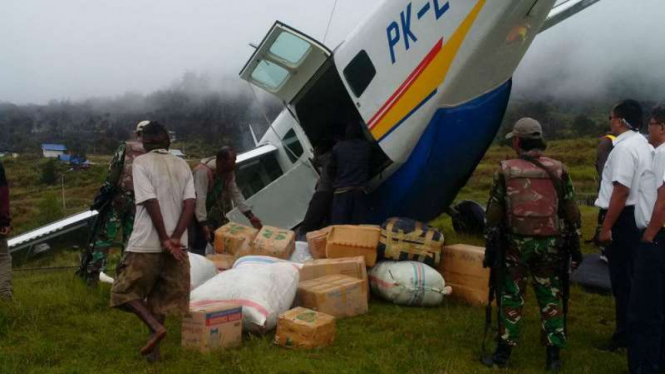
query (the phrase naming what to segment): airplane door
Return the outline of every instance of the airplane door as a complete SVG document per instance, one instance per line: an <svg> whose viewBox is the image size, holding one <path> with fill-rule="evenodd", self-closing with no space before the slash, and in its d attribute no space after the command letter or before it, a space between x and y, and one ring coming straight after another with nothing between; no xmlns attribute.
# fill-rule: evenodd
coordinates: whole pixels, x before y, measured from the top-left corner
<svg viewBox="0 0 665 374"><path fill-rule="evenodd" d="M331 51L322 44L302 33L280 22L276 22L240 73L241 78L273 94L287 104L295 97L325 63L331 55Z"/></svg>

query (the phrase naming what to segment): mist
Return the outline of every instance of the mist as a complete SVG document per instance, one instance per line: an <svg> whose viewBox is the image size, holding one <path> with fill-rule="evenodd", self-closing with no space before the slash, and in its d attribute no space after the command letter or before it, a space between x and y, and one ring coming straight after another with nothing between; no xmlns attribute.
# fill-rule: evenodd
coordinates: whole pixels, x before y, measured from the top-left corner
<svg viewBox="0 0 665 374"><path fill-rule="evenodd" d="M662 27L665 14L665 2L660 0L604 0L585 11L539 35L519 67L514 78L514 98L551 99L562 101L602 101L630 97L640 100L658 101L665 100L665 70L661 67L665 60Z"/></svg>
<svg viewBox="0 0 665 374"><path fill-rule="evenodd" d="M320 40L333 49L347 34L379 4L380 0L338 0L328 31L334 0L264 0L260 2L199 0L130 1L42 0L3 0L0 7L0 102L45 104L51 100L80 101L95 97L118 97L126 94L145 95L181 84L185 74L197 74L202 88L188 87L187 91L210 90L228 93L250 94L247 84L239 80L237 74L253 51L249 43L257 44L275 21L280 20ZM660 29L665 15L665 0L604 0L589 9L538 36L515 74L513 98L526 98L568 100L594 100L630 96L640 99L664 100L665 70L659 66L665 59Z"/></svg>

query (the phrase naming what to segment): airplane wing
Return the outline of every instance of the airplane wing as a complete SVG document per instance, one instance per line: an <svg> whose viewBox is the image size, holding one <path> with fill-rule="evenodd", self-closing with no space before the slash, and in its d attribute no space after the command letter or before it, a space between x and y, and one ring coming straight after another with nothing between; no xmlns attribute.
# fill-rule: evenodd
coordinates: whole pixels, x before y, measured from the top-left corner
<svg viewBox="0 0 665 374"><path fill-rule="evenodd" d="M553 8L540 31L540 33L564 21L570 17L584 10L594 4L601 0L564 0L562 1L558 1Z"/></svg>

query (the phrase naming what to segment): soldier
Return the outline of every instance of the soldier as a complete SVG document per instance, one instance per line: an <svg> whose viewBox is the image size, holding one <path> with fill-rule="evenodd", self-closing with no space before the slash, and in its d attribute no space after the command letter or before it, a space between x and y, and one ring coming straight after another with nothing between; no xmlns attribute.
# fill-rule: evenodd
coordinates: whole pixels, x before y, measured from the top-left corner
<svg viewBox="0 0 665 374"><path fill-rule="evenodd" d="M543 140L541 126L535 119L523 118L518 121L506 138L512 140L512 147L520 157L501 162L501 168L495 175L487 210L487 233L506 232L505 239L503 273L495 281L500 285L497 300L499 308L499 340L495 353L482 358L482 363L488 366L505 367L508 363L512 349L518 342L528 272L531 271L532 281L541 312L542 342L546 347L546 370L557 372L561 366L559 352L566 342L564 315L562 311L562 284L558 270L561 263L558 242L565 230L575 233L573 241L578 242L572 268L577 267L581 259L579 244L580 213L576 203L572 182L564 165L560 162L543 156L546 145Z"/></svg>
<svg viewBox="0 0 665 374"><path fill-rule="evenodd" d="M116 151L109 166L109 170L106 180L94 200L91 210L98 210L100 214L98 219L102 220L101 224L97 225L100 229L95 235L92 254L84 266L85 277L88 284L92 286L96 285L100 272L105 270L108 251L120 230L122 230L122 242L124 247L132 233L135 214L134 189L132 174L132 165L135 158L145 153L141 140L142 130L151 121L142 121L137 124L135 135L135 140L123 142Z"/></svg>
<svg viewBox="0 0 665 374"><path fill-rule="evenodd" d="M190 246L193 253L204 255L207 243L211 241L214 230L229 222L226 215L233 207L232 203L234 203L255 228L261 228L262 224L260 219L254 215L237 185L235 177L236 152L231 146L225 146L220 149L215 157L203 159L193 170L194 182L197 197L195 215L195 219L190 228L191 235Z"/></svg>

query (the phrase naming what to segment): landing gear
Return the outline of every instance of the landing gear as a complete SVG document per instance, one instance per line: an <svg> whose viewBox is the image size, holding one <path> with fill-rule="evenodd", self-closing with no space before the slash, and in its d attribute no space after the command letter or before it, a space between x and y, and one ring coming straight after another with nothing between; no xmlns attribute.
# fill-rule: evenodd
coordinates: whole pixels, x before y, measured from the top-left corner
<svg viewBox="0 0 665 374"><path fill-rule="evenodd" d="M448 214L452 217L453 227L456 233L471 235L482 235L485 227L485 211L483 207L474 201L464 200L450 207Z"/></svg>

